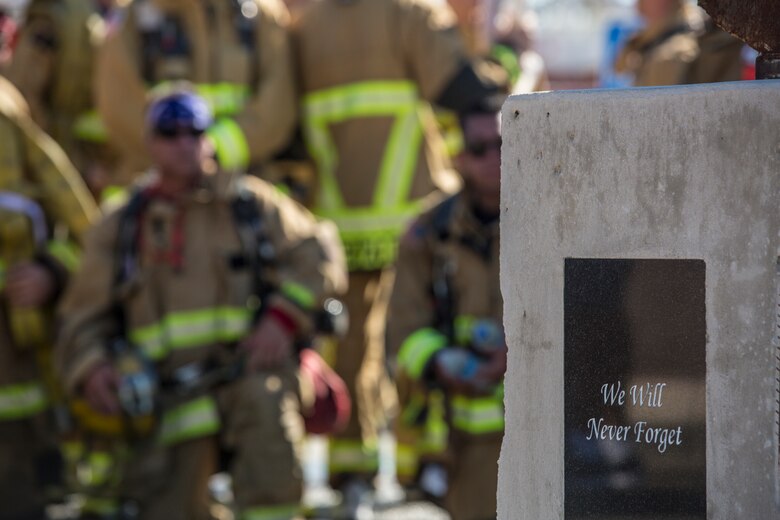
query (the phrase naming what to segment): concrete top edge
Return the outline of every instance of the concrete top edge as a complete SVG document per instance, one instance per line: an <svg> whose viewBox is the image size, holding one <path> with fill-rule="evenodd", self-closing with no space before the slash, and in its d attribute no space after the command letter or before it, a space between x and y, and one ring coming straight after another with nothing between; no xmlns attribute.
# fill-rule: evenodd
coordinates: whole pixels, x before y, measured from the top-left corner
<svg viewBox="0 0 780 520"><path fill-rule="evenodd" d="M632 99L654 97L668 97L673 96L678 97L689 94L698 95L705 93L718 93L743 91L758 92L768 92L780 94L780 80L759 80L757 81L743 81L674 86L629 88L621 89L605 89L601 88L593 89L552 91L513 95L507 98L504 104L504 108L532 101L548 101L556 98L569 99L581 97L619 99Z"/></svg>

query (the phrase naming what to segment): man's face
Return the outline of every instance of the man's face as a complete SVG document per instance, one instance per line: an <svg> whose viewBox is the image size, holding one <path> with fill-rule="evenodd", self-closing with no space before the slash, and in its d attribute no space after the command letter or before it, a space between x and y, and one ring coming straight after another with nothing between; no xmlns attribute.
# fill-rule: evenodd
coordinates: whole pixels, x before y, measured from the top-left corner
<svg viewBox="0 0 780 520"><path fill-rule="evenodd" d="M209 156L211 151L202 131L185 124L178 124L170 127L154 129L149 132L148 142L149 154L161 177L181 181L195 180L202 172L203 163Z"/></svg>
<svg viewBox="0 0 780 520"><path fill-rule="evenodd" d="M474 114L467 116L463 126L464 150L457 156L457 166L469 189L473 189L483 196L500 196L501 164L500 150L501 144L500 125L498 116L494 114Z"/></svg>
<svg viewBox="0 0 780 520"><path fill-rule="evenodd" d="M481 0L448 0L449 5L455 13L458 19L458 23L462 25L466 25L473 21L475 16L478 14L478 11L481 6Z"/></svg>
<svg viewBox="0 0 780 520"><path fill-rule="evenodd" d="M637 9L640 15L646 20L651 23L655 21L663 20L669 16L679 7L680 3L678 0L639 0L637 4Z"/></svg>

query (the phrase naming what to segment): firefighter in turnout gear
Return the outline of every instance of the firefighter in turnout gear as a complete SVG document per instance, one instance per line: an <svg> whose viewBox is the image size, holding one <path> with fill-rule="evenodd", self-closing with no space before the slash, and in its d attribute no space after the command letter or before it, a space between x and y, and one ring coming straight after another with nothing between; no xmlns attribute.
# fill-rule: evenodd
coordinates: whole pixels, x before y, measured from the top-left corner
<svg viewBox="0 0 780 520"><path fill-rule="evenodd" d="M631 73L634 77L633 86L654 86L675 85L688 83L688 72L698 53L697 33L701 30L703 21L700 15L693 6L687 5L684 0L639 0L637 10L647 23L646 27L628 41L616 61L616 71L620 73Z"/></svg>
<svg viewBox="0 0 780 520"><path fill-rule="evenodd" d="M464 189L418 218L401 240L387 322L388 350L397 360L396 376L410 386L417 385L434 394L442 395L447 405L449 488L443 503L454 520L484 520L496 517L497 464L504 430L503 382L507 353L502 324L502 299L499 286L499 240L500 138L497 112L475 112L460 115L466 145L455 162L464 179ZM401 421L426 421L413 410L416 401L409 399L409 407L402 412Z"/></svg>
<svg viewBox="0 0 780 520"><path fill-rule="evenodd" d="M735 81L741 79L742 60L741 55L744 45L735 37L718 28L702 10L682 0L638 0L637 10L646 22L647 26L629 40L617 58L615 67L617 72L634 74L634 86L656 86Z"/></svg>
<svg viewBox="0 0 780 520"><path fill-rule="evenodd" d="M297 344L313 330L312 311L345 275L334 270L338 255L321 246L318 223L303 209L260 179L221 169L213 162L207 134L213 119L204 99L186 90L176 89L153 102L146 115L147 142L154 165L134 189L127 202L101 222L88 237L82 266L61 306L63 325L57 363L68 393L84 396L91 406L105 414L132 417L153 408L158 421L152 436L137 435L122 473L118 507L135 510L141 519L208 519L207 481L217 469L220 449L231 455L229 465L239 518L297 519L302 489L299 455L304 432L298 381ZM146 376L128 380L114 358L117 338L147 362Z"/></svg>
<svg viewBox="0 0 780 520"><path fill-rule="evenodd" d="M8 77L18 87L29 103L34 120L60 144L85 179L96 198L100 198L104 182L101 170L112 166L115 161L115 153L108 147L106 132L96 111L92 85L96 50L102 41L113 12L113 0L33 0L27 7Z"/></svg>
<svg viewBox="0 0 780 520"><path fill-rule="evenodd" d="M186 80L194 83L199 94L206 98L217 120L208 131L219 165L226 169L250 169L257 174L265 162L284 147L292 136L296 115L295 90L287 28L288 14L282 0L136 0L123 10L123 21L115 32L109 35L98 56L96 88L98 108L107 128L111 141L119 149L121 156L120 180L125 182L148 166L149 160L143 141L143 114L147 91L168 82Z"/></svg>
<svg viewBox="0 0 780 520"><path fill-rule="evenodd" d="M339 347L335 368L349 386L357 411L345 432L331 439L330 462L333 485L339 485L356 475L367 476L377 471L376 442L378 430L388 426L388 415L395 406L395 391L386 372L384 349L384 320L390 278L380 279L381 270L392 265L399 237L406 224L425 207L427 197L437 191L453 192L460 182L449 168L428 102L455 108L474 105L493 94L494 88L478 76L469 61L449 7L418 0L325 0L306 4L296 16L292 31L302 97L302 125L308 148L317 166L318 191L313 211L320 216L334 221L340 230L350 272L349 291L344 300L350 315L349 333Z"/></svg>
<svg viewBox="0 0 780 520"><path fill-rule="evenodd" d="M55 430L65 427L61 394L52 369L53 325L53 305L64 288L70 272L78 262L76 244L97 215L96 207L78 174L61 149L32 121L22 96L8 81L0 76L0 249L0 497L3 501L2 514L4 518L42 518L45 499L44 484L60 484L61 475L42 475L40 469L59 471L52 465L51 455L57 453Z"/></svg>
<svg viewBox="0 0 780 520"><path fill-rule="evenodd" d="M470 55L483 58L481 66L484 75L492 76L509 86L508 93L515 94L549 90L549 81L543 60L532 48L530 24L527 20L532 14L517 13L507 7L510 3L497 0L447 0L457 18L460 32ZM456 111L438 108L435 113L450 156L455 157L462 149L463 141Z"/></svg>

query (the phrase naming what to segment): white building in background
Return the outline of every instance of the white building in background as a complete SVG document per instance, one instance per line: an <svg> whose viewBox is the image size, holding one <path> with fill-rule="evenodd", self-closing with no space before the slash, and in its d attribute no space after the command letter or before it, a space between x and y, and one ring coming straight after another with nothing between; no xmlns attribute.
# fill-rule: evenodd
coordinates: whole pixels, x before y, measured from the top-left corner
<svg viewBox="0 0 780 520"><path fill-rule="evenodd" d="M615 86L620 84L619 80L610 77L610 70L605 70L613 57L615 41L610 42L610 36L624 37L628 29L638 27L640 23L634 8L635 0L503 0L510 3L525 3L526 7L534 12L537 19L536 42L535 49L544 58L554 88L579 88L602 85Z"/></svg>
<svg viewBox="0 0 780 520"><path fill-rule="evenodd" d="M11 13L11 15L18 19L22 16L23 10L27 3L28 4L30 0L0 0L0 10L5 10Z"/></svg>

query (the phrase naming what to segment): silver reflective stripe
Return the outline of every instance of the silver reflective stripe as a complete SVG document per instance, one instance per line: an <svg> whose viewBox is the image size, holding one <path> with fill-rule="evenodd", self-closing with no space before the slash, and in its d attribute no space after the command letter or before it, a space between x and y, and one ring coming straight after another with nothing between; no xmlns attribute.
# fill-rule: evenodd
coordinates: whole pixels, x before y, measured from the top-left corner
<svg viewBox="0 0 780 520"><path fill-rule="evenodd" d="M42 386L36 382L31 382L0 387L0 420L11 420L28 417L36 414L44 410L47 405L47 399Z"/></svg>
<svg viewBox="0 0 780 520"><path fill-rule="evenodd" d="M165 445L175 444L183 441L213 434L219 432L220 422L216 403L212 397L204 396L179 406L165 413L163 419L160 436L160 442Z"/></svg>
<svg viewBox="0 0 780 520"><path fill-rule="evenodd" d="M249 330L251 314L248 309L241 307L218 307L171 313L167 315L159 322L147 326L131 329L130 334L132 341L139 345L147 356L154 360L158 360L164 357L172 350L184 349L198 347L220 342L230 342L239 340Z"/></svg>

